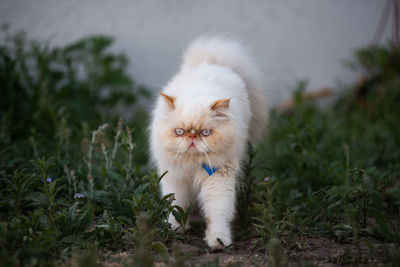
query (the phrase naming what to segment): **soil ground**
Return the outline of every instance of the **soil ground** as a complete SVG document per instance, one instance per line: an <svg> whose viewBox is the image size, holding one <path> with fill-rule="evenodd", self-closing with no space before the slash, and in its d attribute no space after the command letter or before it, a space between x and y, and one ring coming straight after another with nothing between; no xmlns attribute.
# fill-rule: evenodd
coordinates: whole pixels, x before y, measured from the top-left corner
<svg viewBox="0 0 400 267"><path fill-rule="evenodd" d="M371 253L369 248L363 243L360 247L360 255L352 244L341 244L327 238L321 237L306 237L302 249L298 249L286 250L286 255L288 260L289 266L341 266L345 265L350 266L362 266L381 265L387 262L387 255L392 245L381 243L375 240L372 243L373 248ZM182 243L178 244L179 248L183 251L192 255L189 259L190 263L196 266L212 262L218 263L218 266L229 266L233 265L242 266L259 266L268 265L269 261L263 252L257 252L254 248L255 240L235 242L234 246L230 251L210 252L207 248L206 244L200 239L191 239L189 244Z"/></svg>
<svg viewBox="0 0 400 267"><path fill-rule="evenodd" d="M304 237L301 245L301 249L297 248L291 249L286 248L284 253L289 266L383 266L392 265L389 261L389 254L394 245L387 243L383 243L377 240L369 240L372 247L369 248L365 242L361 242L359 252L351 243L339 243L331 239L321 236L315 237ZM198 227L195 233L186 234L184 241L179 241L169 245L174 250L178 251L187 266L261 266L274 265L270 263L275 259L267 257L264 252L257 248L255 239L244 241L235 241L233 247L225 251L210 251L207 246ZM129 253L114 254L110 253L103 258L103 264L107 266L120 266L125 260ZM160 261L155 266L167 266L164 262ZM279 264L274 266L280 266Z"/></svg>

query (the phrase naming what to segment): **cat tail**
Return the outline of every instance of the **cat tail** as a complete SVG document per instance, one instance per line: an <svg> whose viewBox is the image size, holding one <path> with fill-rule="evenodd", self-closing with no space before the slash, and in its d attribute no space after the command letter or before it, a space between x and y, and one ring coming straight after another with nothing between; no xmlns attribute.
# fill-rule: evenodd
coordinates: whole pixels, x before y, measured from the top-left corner
<svg viewBox="0 0 400 267"><path fill-rule="evenodd" d="M201 37L195 40L190 44L183 57L182 69L193 68L205 63L218 65L227 67L239 75L245 83L248 92L252 116L250 124L250 141L253 143L260 138L267 125L269 111L264 89L260 77L259 71L253 62L246 48L236 40L220 36L214 36L210 37Z"/></svg>

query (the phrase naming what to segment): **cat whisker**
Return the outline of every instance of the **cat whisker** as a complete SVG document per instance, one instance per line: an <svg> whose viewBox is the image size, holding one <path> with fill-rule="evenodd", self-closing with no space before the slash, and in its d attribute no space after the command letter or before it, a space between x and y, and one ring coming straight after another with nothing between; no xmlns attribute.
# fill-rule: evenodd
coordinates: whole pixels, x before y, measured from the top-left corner
<svg viewBox="0 0 400 267"><path fill-rule="evenodd" d="M204 140L200 139L201 140L201 144L203 145L205 149L204 149L205 151L201 154L205 154L203 155L205 156L209 166L212 166L211 161L208 155L208 152L212 151L213 153L212 149L209 148L207 144L206 144Z"/></svg>
<svg viewBox="0 0 400 267"><path fill-rule="evenodd" d="M180 143L178 147L172 160L172 162L176 162L175 161L178 155L183 153L184 152L183 149L185 144L184 143Z"/></svg>
<svg viewBox="0 0 400 267"><path fill-rule="evenodd" d="M200 140L204 145L206 149L205 153L212 152L213 153L217 153L212 149L210 148L204 140L200 139Z"/></svg>
<svg viewBox="0 0 400 267"><path fill-rule="evenodd" d="M208 165L211 166L212 166L210 159L207 153L204 154L208 162Z"/></svg>
<svg viewBox="0 0 400 267"><path fill-rule="evenodd" d="M174 156L172 160L172 162L176 162L175 161L179 153L178 151L177 151Z"/></svg>

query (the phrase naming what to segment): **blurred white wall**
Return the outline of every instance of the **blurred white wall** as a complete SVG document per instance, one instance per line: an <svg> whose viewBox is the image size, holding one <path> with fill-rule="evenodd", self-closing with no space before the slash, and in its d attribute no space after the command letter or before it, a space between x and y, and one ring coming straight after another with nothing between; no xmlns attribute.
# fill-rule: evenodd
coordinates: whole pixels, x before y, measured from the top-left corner
<svg viewBox="0 0 400 267"><path fill-rule="evenodd" d="M9 24L11 31L23 30L27 32L29 37L50 41L54 45L65 44L91 34L105 34L115 37L114 51L124 51L130 60L129 71L138 82L147 85L156 90L163 86L178 69L182 52L189 42L197 36L208 33L231 33L250 47L258 64L262 67L265 82L268 88L267 94L273 103L278 103L287 98L297 79L309 78L311 89L351 82L358 76L350 72L342 66L342 61L351 58L353 49L371 43L385 4L385 0L246 0L191 0L39 0L0 0L0 24ZM383 40L389 37L390 31L386 30Z"/></svg>

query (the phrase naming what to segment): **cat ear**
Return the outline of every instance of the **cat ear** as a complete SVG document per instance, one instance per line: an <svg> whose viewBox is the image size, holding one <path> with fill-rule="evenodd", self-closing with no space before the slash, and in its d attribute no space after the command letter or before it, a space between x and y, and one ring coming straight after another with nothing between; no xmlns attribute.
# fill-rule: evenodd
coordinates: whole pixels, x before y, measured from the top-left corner
<svg viewBox="0 0 400 267"><path fill-rule="evenodd" d="M216 111L223 111L227 109L229 106L231 97L226 99L221 99L214 102L211 106L211 110Z"/></svg>
<svg viewBox="0 0 400 267"><path fill-rule="evenodd" d="M174 100L175 102L175 97L170 96L162 93L160 91L160 94L169 106L171 109L175 109Z"/></svg>

